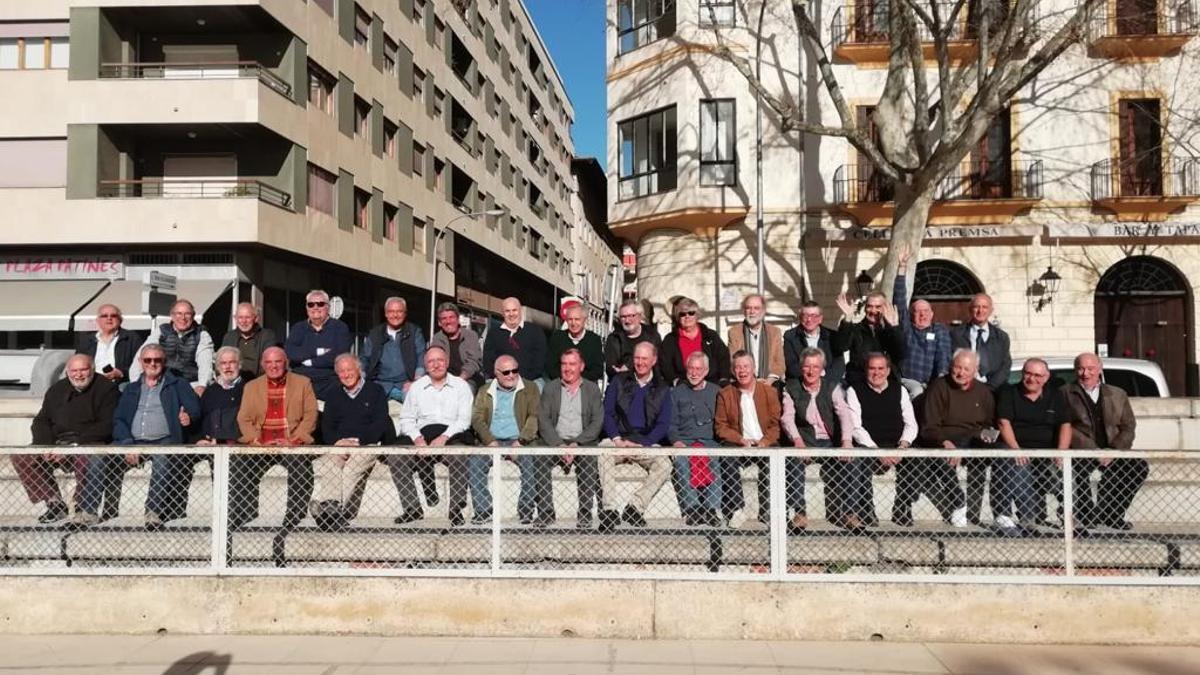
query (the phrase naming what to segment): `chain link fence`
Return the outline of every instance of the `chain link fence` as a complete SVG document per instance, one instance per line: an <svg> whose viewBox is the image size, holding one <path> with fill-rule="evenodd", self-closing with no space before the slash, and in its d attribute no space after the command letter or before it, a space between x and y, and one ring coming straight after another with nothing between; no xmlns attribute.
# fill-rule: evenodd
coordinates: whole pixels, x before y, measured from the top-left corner
<svg viewBox="0 0 1200 675"><path fill-rule="evenodd" d="M1189 453L1010 451L747 449L733 448L570 448L440 448L436 449L315 447L272 452L262 448L134 446L119 448L10 448L0 450L0 562L7 574L97 573L346 574L651 577L716 579L763 578L800 580L1074 578L1088 582L1191 583L1200 577L1200 460Z"/></svg>

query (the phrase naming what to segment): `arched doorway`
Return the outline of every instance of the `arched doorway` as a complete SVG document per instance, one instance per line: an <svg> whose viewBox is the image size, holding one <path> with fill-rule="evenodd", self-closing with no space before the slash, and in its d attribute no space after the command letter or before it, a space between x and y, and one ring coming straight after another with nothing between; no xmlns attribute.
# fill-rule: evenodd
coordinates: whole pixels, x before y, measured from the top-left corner
<svg viewBox="0 0 1200 675"><path fill-rule="evenodd" d="M1095 294L1095 332L1097 349L1112 357L1140 358L1157 362L1163 370L1173 395L1182 395L1188 392L1188 347L1191 323L1189 289L1185 279L1172 265L1151 256L1134 256L1120 261L1107 270L1098 283Z"/></svg>
<svg viewBox="0 0 1200 675"><path fill-rule="evenodd" d="M920 262L917 266L912 292L912 299L924 299L930 303L934 311L935 321L949 325L957 325L967 322L970 316L969 308L971 297L984 290L977 278L962 265L950 261L934 259Z"/></svg>

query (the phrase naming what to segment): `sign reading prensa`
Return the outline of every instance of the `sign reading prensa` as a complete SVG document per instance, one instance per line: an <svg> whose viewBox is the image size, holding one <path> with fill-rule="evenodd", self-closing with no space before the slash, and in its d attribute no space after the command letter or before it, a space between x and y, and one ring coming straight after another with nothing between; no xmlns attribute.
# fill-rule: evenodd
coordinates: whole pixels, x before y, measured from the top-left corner
<svg viewBox="0 0 1200 675"><path fill-rule="evenodd" d="M65 280L120 279L125 277L124 262L118 258L92 257L52 257L19 256L0 258L0 280Z"/></svg>

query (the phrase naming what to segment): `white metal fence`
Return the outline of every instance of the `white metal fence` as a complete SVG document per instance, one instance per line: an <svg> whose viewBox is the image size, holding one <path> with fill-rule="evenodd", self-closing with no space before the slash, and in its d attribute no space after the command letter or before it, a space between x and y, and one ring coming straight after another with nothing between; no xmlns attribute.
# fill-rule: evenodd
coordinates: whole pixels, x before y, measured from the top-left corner
<svg viewBox="0 0 1200 675"><path fill-rule="evenodd" d="M123 446L0 448L0 547L0 574L84 574L347 575L648 578L717 580L1022 582L1108 584L1194 584L1200 580L1200 457L1188 452L1001 451L679 448L640 449L574 448L568 462L562 448L487 448L313 447L272 452L264 448ZM43 515L56 493L70 512ZM978 488L991 463L985 493Z"/></svg>

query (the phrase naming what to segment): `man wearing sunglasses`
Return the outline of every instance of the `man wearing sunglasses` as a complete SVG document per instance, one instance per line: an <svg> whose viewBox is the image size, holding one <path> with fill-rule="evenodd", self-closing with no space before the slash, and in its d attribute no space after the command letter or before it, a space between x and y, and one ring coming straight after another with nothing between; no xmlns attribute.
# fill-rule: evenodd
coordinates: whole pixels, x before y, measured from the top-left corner
<svg viewBox="0 0 1200 675"><path fill-rule="evenodd" d="M325 291L317 289L309 292L306 297L307 320L295 323L290 329L285 346L291 371L309 378L314 389L318 394L327 386L336 381L334 370L334 360L337 355L351 351L352 340L349 328L344 322L330 316L330 297Z"/></svg>
<svg viewBox="0 0 1200 675"><path fill-rule="evenodd" d="M543 376L546 363L547 343L545 335L541 327L524 320L524 307L516 297L508 297L502 303L503 324L497 326L493 325L488 331L484 341L481 371L489 374L494 371L496 360L501 356L507 355L516 359L520 365L520 374L523 379L536 383L540 391L544 383Z"/></svg>
<svg viewBox="0 0 1200 675"><path fill-rule="evenodd" d="M146 339L145 345L160 344L166 354L165 372L191 383L197 396L201 395L213 378L213 365L214 343L206 329L195 321L196 310L191 302L181 298L171 308L171 321L155 328ZM139 358L131 365L130 380L136 380L142 375L142 364Z"/></svg>
<svg viewBox="0 0 1200 675"><path fill-rule="evenodd" d="M97 332L93 334L84 334L76 350L77 354L86 354L92 358L96 372L114 384L122 384L129 381L129 374L136 355L142 344L142 338L135 333L121 327L123 318L121 311L116 305L106 304L98 308L96 318Z"/></svg>
<svg viewBox="0 0 1200 675"><path fill-rule="evenodd" d="M472 415L472 427L480 444L490 447L518 447L535 443L538 433L539 390L520 376L518 362L510 356L500 356L496 361L493 380L479 390L475 398ZM521 486L518 502L518 514L520 522L527 525L536 522L540 527L553 523L554 515L549 486L550 456L519 455L514 459L521 471ZM475 511L472 524L488 523L492 515L492 498L487 481L492 462L490 455L476 455L469 458L468 466L470 490ZM540 480L543 469L547 480Z"/></svg>
<svg viewBox="0 0 1200 675"><path fill-rule="evenodd" d="M113 439L115 444L131 446L182 445L186 427L201 419L201 405L198 397L188 382L166 371L167 353L162 345L150 343L142 348L140 358L141 376L126 387L119 401L113 419ZM148 530L161 530L166 522L186 516L187 496L196 455L152 454L148 458L153 466L145 508L145 525ZM126 454L94 455L89 459L87 475L76 513L68 527L77 530L100 522L101 507L115 515L124 471L143 462L142 451L131 448Z"/></svg>

